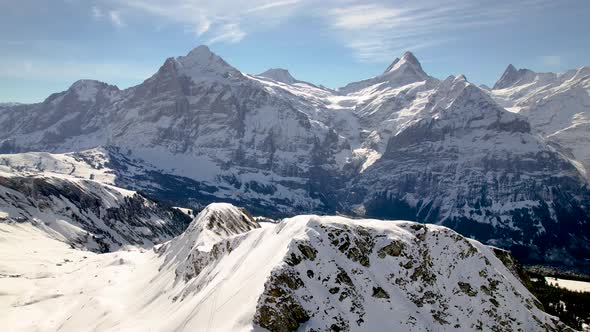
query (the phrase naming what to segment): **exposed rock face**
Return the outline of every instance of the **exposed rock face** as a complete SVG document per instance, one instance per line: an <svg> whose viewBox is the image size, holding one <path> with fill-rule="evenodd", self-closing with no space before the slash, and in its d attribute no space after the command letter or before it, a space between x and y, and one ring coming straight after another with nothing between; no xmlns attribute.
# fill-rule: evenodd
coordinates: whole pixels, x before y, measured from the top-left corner
<svg viewBox="0 0 590 332"><path fill-rule="evenodd" d="M260 227L247 210L225 203L215 203L209 205L195 217L184 233L158 250L166 255L166 261L164 265L177 265L175 272L177 277L185 280L189 280L199 275L204 268L219 260L222 256L229 253L239 242L233 241L229 238Z"/></svg>
<svg viewBox="0 0 590 332"><path fill-rule="evenodd" d="M53 237L68 243L73 247L81 248L99 252L107 252L116 250L125 245L149 246L168 240L182 232L188 223L188 217L167 205L152 201L136 193L105 185L92 181L75 181L58 178L30 177L0 177L0 222L9 223L32 223Z"/></svg>
<svg viewBox="0 0 590 332"><path fill-rule="evenodd" d="M547 129L526 117L505 111L521 93L501 95L497 92L557 79L564 84L551 100L565 101L570 92L576 91L576 105L587 105L585 69L557 77L509 69L489 97L488 93L468 82L463 75L440 80L428 76L411 52L394 61L382 74L335 91L299 81L293 83L289 74L278 69L256 76L241 73L205 47L198 47L185 56L167 59L158 72L138 86L123 90L90 80L76 83L68 91L53 95L41 104L0 106L0 126L11 129L0 134L0 152L46 151L68 153L56 162L78 165L89 163L96 174L118 186L141 191L178 205L200 207L219 200L244 205L257 214L278 218L304 212L341 213L388 218L400 218L444 224L489 243L514 249L518 258L528 262L556 262L574 265L590 253L588 246L590 193L585 175L583 144L571 145L584 127L576 122L575 136L559 136L564 126ZM555 107L546 108L541 94L534 98L530 96L518 101L524 109L541 109L548 114L555 114ZM16 163L32 172L37 167L17 162L13 158L33 159L29 153L2 157L11 172L17 172ZM45 161L52 156L38 156L42 167L54 167ZM71 167L60 167L56 172L72 171Z"/></svg>
<svg viewBox="0 0 590 332"><path fill-rule="evenodd" d="M255 227L239 209L229 206L210 205L194 220L189 229L203 229L215 214L223 224L232 224L239 219L240 229L214 239L207 234L189 231L160 250L172 268L184 268L185 261L167 259L171 257L181 258L180 252L190 252L189 260L200 267L178 282L183 291L176 301L188 301L192 298L202 298L199 305L222 309L229 299L239 300L243 304L239 311L224 317L228 322L252 320L253 325L273 331L295 331L303 327L315 331L418 330L464 330L532 331L543 330L558 331L563 325L537 308L535 299L511 272L494 254L493 250L475 241L467 239L444 227L397 221L357 220L335 217L300 216L260 228ZM194 243L208 243L208 260L204 254L195 256ZM255 304L255 310L242 307ZM188 246L189 250L178 250L182 246ZM229 285L240 285L228 290Z"/></svg>
<svg viewBox="0 0 590 332"><path fill-rule="evenodd" d="M530 70L526 69L517 69L510 63L499 80L494 84L493 89L502 89L519 84L523 84L530 83L534 79L535 73Z"/></svg>
<svg viewBox="0 0 590 332"><path fill-rule="evenodd" d="M586 240L589 233L587 204L590 200L586 184L575 167L543 141L531 134L529 124L519 116L505 112L476 87L456 81L450 90L463 89L456 99L431 120L419 120L389 140L385 155L357 178L352 191L363 193L359 197L362 203L360 208L365 214L387 218L410 219L447 225L465 234L499 246L512 249L518 257L528 262L537 261L563 263L566 256L573 261L580 260L590 248Z"/></svg>

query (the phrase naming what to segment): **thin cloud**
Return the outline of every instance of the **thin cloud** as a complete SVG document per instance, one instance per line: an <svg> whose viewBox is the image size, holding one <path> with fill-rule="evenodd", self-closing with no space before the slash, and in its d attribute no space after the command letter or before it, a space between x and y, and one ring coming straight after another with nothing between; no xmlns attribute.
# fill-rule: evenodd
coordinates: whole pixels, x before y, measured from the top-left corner
<svg viewBox="0 0 590 332"><path fill-rule="evenodd" d="M517 2L501 2L485 3L473 1L451 1L443 3L438 1L422 2L418 5L414 2L404 1L398 1L394 3L357 1L350 2L343 6L338 6L327 10L325 16L331 30L343 40L346 46L353 50L360 61L367 61L380 62L388 59L404 50L413 50L435 46L453 40L448 37L451 33L466 29L474 29L502 24L515 19L529 11L548 6L550 2L546 0L529 0Z"/></svg>
<svg viewBox="0 0 590 332"><path fill-rule="evenodd" d="M145 14L180 24L184 27L184 31L203 38L209 43L236 43L257 30L270 29L292 17L319 19L324 23L322 33L327 33L352 50L357 58L362 61L380 62L387 61L404 50L413 50L435 46L453 40L449 36L465 31L491 27L513 21L535 10L545 9L556 4L549 0L493 1L450 0L443 2L432 0L421 1L418 5L415 1L403 0L326 0L321 2L312 0L253 0L245 2L241 0L210 1L202 0L169 0L165 2L158 0L101 0L105 3L135 14Z"/></svg>
<svg viewBox="0 0 590 332"><path fill-rule="evenodd" d="M213 44L215 43L222 42L235 43L240 41L244 38L246 34L240 28L237 24L227 24L222 26L216 36L215 36L208 41L209 44Z"/></svg>
<svg viewBox="0 0 590 332"><path fill-rule="evenodd" d="M106 16L109 22L116 28L122 28L126 26L126 23L123 21L120 10L108 10L105 15L105 11L97 6L91 6L91 16L94 20L98 21L102 21Z"/></svg>
<svg viewBox="0 0 590 332"><path fill-rule="evenodd" d="M96 20L100 20L102 19L104 15L102 11L99 7L95 6L94 5L91 9L91 16Z"/></svg>
<svg viewBox="0 0 590 332"><path fill-rule="evenodd" d="M261 11L265 11L270 9L274 9L280 7L286 6L290 6L295 4L300 3L300 0L284 0L286 1L281 1L271 2L261 5L257 7L251 8L246 11L249 13Z"/></svg>
<svg viewBox="0 0 590 332"><path fill-rule="evenodd" d="M185 32L201 37L207 38L208 43L228 42L233 43L240 41L246 36L248 30L264 27L280 22L281 19L290 17L295 13L294 8L304 0L290 0L274 1L264 0L238 1L234 0L226 1L184 0L170 0L165 2L158 0L103 0L103 2L114 6L119 6L126 10L141 14L145 14L181 24Z"/></svg>
<svg viewBox="0 0 590 332"><path fill-rule="evenodd" d="M120 12L116 10L112 10L110 11L109 12L109 18L111 22L115 27L120 28L125 27L126 23L122 20Z"/></svg>

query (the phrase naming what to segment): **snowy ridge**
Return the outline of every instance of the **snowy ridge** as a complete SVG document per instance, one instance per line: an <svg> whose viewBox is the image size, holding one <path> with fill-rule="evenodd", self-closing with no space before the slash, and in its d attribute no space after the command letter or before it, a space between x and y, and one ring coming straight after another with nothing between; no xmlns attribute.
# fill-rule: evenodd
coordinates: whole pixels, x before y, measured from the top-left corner
<svg viewBox="0 0 590 332"><path fill-rule="evenodd" d="M98 148L78 153L54 154L43 152L33 152L18 154L0 154L0 171L9 176L24 176L39 175L55 177L86 179L97 181L104 184L115 185L116 176L113 170L106 166L110 163L108 152L102 148Z"/></svg>
<svg viewBox="0 0 590 332"><path fill-rule="evenodd" d="M164 205L152 201L134 192L90 180L70 179L63 177L27 177L15 176L5 177L0 175L0 223L29 223L44 231L51 237L69 244L73 247L99 252L115 251L125 246L136 246L149 247L169 239L182 231L187 221L184 215Z"/></svg>
<svg viewBox="0 0 590 332"><path fill-rule="evenodd" d="M14 225L0 224L3 239L0 243L0 253L8 258L0 267L2 275L12 275L0 284L0 291L12 290L0 299L0 323L14 331L25 331L35 326L38 331L93 329L105 331L141 331L148 327L159 331L191 330L246 331L266 329L272 331L342 328L351 331L380 330L492 330L555 331L565 328L558 320L537 309L536 300L494 254L491 249L475 241L469 240L444 227L399 221L355 220L339 217L300 216L218 239L209 255L211 259L194 261L201 269L188 279L177 280L175 269L182 261L162 266L173 246L163 246L156 251L121 251L100 255L70 249L21 224ZM211 205L196 218L189 228L194 229L209 216L218 213L220 223L235 224L231 219L240 215L240 209L225 205ZM46 248L39 253L10 250L18 241L25 241L28 248ZM33 278L42 273L52 278ZM190 236L199 241L199 235L194 233ZM185 233L171 242L182 240ZM28 264L18 264L23 258Z"/></svg>
<svg viewBox="0 0 590 332"><path fill-rule="evenodd" d="M213 257L219 255L218 249L215 245L233 236L247 232L260 227L250 214L245 210L226 203L213 203L204 208L193 220L189 226L182 234L159 249L159 252L165 252L166 258L164 265L178 265L175 272L177 276L186 280L198 275L201 269L197 263L198 259L207 262Z"/></svg>

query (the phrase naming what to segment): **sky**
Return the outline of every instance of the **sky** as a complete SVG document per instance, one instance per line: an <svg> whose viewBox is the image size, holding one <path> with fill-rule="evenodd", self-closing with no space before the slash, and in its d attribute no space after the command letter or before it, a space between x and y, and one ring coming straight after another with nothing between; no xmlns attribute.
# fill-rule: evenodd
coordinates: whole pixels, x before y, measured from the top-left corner
<svg viewBox="0 0 590 332"><path fill-rule="evenodd" d="M590 65L590 21L586 17L590 10L590 0L522 0L518 1L442 0L405 1L363 0L216 0L0 0L0 102L40 102L52 93L65 90L78 79L95 79L126 88L140 83L154 73L168 57L184 55L198 45L205 44L229 63L243 72L255 74L270 68L287 68L296 79L335 88L380 74L394 59L409 50L415 54L428 74L440 78L464 73L471 82L493 86L508 64L537 71L563 72L567 69Z"/></svg>

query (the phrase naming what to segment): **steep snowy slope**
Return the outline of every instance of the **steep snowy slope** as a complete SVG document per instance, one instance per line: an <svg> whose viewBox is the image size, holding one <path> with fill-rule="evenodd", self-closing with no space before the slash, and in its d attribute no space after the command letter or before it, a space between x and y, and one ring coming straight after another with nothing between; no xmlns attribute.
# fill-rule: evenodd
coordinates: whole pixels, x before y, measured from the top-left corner
<svg viewBox="0 0 590 332"><path fill-rule="evenodd" d="M516 70L511 64L491 92L492 97L509 110L520 114L526 117L535 130L552 142L571 153L571 157L583 165L587 177L590 173L590 134L590 82L590 67L586 67L570 70L562 74L546 73L538 73L525 69Z"/></svg>
<svg viewBox="0 0 590 332"><path fill-rule="evenodd" d="M185 229L188 217L182 213L166 205L152 201L134 192L93 181L63 177L39 176L23 177L8 173L0 173L0 224L23 224L32 225L45 232L51 237L77 248L82 248L98 252L113 251L127 245L148 246L168 240Z"/></svg>
<svg viewBox="0 0 590 332"><path fill-rule="evenodd" d="M260 227L242 210L228 205L211 205L195 218L189 231L153 252L123 251L99 255L70 249L21 224L13 225L0 224L0 254L7 258L0 262L1 283L0 324L13 330L66 331L92 330L111 331L176 331L187 330L210 331L247 331L342 330L355 331L378 330L449 331L457 330L540 331L565 330L563 324L540 310L536 300L487 246L464 238L447 228L400 221L354 220L337 217L300 216ZM194 272L179 279L176 271L183 270L187 262L194 264ZM14 251L16 244L25 244L26 250Z"/></svg>

